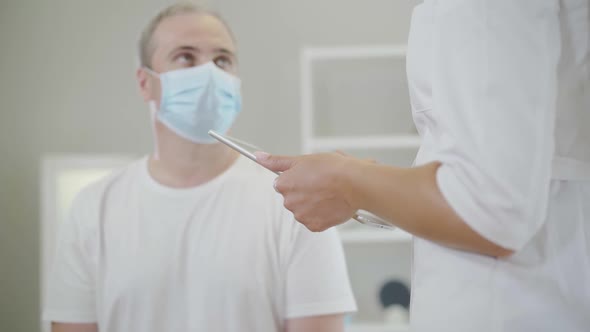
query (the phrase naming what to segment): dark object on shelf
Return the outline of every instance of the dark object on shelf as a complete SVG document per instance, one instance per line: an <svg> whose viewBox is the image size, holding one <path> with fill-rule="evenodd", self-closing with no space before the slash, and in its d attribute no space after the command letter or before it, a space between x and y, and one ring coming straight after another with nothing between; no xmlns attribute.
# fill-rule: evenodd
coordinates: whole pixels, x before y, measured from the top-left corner
<svg viewBox="0 0 590 332"><path fill-rule="evenodd" d="M408 287L403 283L395 280L391 280L384 284L381 289L379 295L381 304L383 308L395 305L399 305L409 310L410 300L410 291Z"/></svg>

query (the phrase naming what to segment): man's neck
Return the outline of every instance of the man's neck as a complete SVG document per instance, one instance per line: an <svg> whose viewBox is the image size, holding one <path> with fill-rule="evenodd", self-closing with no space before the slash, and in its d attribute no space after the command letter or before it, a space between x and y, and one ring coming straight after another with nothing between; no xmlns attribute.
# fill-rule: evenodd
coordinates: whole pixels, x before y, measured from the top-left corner
<svg viewBox="0 0 590 332"><path fill-rule="evenodd" d="M207 182L218 176L231 167L239 155L232 150L221 144L196 144L183 139L170 132L159 130L158 135L158 141L159 145L157 151L158 158L150 157L148 161L148 171L152 178L163 185L174 188L186 188L195 187Z"/></svg>

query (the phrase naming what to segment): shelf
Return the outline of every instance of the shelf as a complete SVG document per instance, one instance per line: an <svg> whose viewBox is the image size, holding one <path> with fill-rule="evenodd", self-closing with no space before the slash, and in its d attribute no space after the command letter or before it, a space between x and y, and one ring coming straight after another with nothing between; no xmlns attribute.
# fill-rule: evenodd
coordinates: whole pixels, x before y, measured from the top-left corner
<svg viewBox="0 0 590 332"><path fill-rule="evenodd" d="M398 136L372 136L354 137L346 136L324 137L317 137L311 138L308 142L308 150L317 151L325 151L341 149L412 149L419 148L421 143L421 138L416 135L400 135Z"/></svg>
<svg viewBox="0 0 590 332"><path fill-rule="evenodd" d="M391 230L379 229L367 227L344 227L343 229L338 229L340 237L343 243L348 244L385 243L411 243L412 235L400 229Z"/></svg>
<svg viewBox="0 0 590 332"><path fill-rule="evenodd" d="M357 47L353 46L335 47L321 47L305 48L303 51L303 57L306 61L315 60L324 60L328 59L332 60L337 59L361 59L381 57L405 57L408 48L404 45L373 45L371 46L363 46Z"/></svg>
<svg viewBox="0 0 590 332"><path fill-rule="evenodd" d="M410 328L409 325L391 325L379 324L373 323L375 324L368 324L370 323L364 324L361 323L357 324L353 324L346 327L346 332L410 332Z"/></svg>

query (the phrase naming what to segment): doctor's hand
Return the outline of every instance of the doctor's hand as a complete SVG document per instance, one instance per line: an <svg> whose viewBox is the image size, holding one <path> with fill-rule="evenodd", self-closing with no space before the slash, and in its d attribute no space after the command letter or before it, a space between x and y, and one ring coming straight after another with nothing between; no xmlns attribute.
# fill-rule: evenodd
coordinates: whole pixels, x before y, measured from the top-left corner
<svg viewBox="0 0 590 332"><path fill-rule="evenodd" d="M294 214L295 219L307 227L310 231L318 232L343 223L352 218L358 209L351 179L352 170L362 164L372 162L354 158L340 153L331 153L315 154L291 157L270 155L263 152L256 152L257 162L263 166L275 172L283 172L275 181L275 190L284 197L284 206Z"/></svg>

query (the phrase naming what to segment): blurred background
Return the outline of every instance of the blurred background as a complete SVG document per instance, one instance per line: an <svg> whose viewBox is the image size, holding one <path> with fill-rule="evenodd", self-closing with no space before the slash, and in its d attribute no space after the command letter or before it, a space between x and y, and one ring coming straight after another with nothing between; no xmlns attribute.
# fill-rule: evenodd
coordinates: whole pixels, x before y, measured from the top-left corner
<svg viewBox="0 0 590 332"><path fill-rule="evenodd" d="M150 152L152 144L148 112L138 93L135 80L136 46L141 29L158 10L173 2L162 0L106 0L89 2L76 0L0 0L0 331L40 331L41 275L54 230L75 188L113 167ZM411 11L419 0L247 0L211 0L200 2L218 11L228 21L237 37L245 107L232 134L274 152L289 154L338 148L359 156L404 166L412 162L417 145L408 102L403 52L407 40ZM411 237L401 233L389 236L345 225L342 231L353 287L361 310L352 319L360 331L375 331L387 321L387 293L398 294L394 281L409 287ZM303 121L302 113L310 115L310 121ZM389 281L393 288L383 288Z"/></svg>

